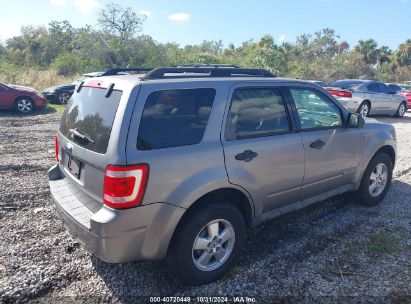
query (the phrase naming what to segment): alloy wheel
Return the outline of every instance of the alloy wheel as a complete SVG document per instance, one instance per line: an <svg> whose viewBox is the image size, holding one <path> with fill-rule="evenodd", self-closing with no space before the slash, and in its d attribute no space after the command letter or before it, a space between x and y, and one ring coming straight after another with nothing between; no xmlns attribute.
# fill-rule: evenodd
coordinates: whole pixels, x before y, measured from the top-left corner
<svg viewBox="0 0 411 304"><path fill-rule="evenodd" d="M367 117L369 112L369 107L367 103L364 103L361 107L359 113L360 111L360 115L363 117Z"/></svg>
<svg viewBox="0 0 411 304"><path fill-rule="evenodd" d="M27 113L31 112L33 108L33 104L30 100L26 99L20 99L17 103L17 109L22 113Z"/></svg>
<svg viewBox="0 0 411 304"><path fill-rule="evenodd" d="M383 163L379 163L374 169L371 173L369 183L369 191L370 195L374 197L378 197L384 190L387 184L388 178L388 170L387 166Z"/></svg>
<svg viewBox="0 0 411 304"><path fill-rule="evenodd" d="M59 93L58 99L59 97L59 102L62 104L67 104L70 98L71 97L69 93L65 92L64 92L60 94Z"/></svg>
<svg viewBox="0 0 411 304"><path fill-rule="evenodd" d="M192 250L192 257L194 264L199 270L206 271L212 271L217 269L223 265L230 256L234 248L235 238L235 233L233 225L225 219L218 219L210 222L201 229L194 242Z"/></svg>
<svg viewBox="0 0 411 304"><path fill-rule="evenodd" d="M406 111L405 105L403 103L400 105L399 112L398 112L400 117L404 116L404 115Z"/></svg>

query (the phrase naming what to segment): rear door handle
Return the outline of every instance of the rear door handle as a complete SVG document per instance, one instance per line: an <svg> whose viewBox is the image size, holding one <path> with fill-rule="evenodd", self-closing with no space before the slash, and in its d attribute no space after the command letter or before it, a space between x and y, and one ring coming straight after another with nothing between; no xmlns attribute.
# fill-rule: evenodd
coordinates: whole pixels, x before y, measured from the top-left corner
<svg viewBox="0 0 411 304"><path fill-rule="evenodd" d="M311 148L316 149L321 149L325 144L325 142L320 139L317 139L317 140L311 143L310 146Z"/></svg>
<svg viewBox="0 0 411 304"><path fill-rule="evenodd" d="M236 155L235 158L236 160L248 162L252 161L254 158L258 156L259 155L255 152L251 150L245 150L245 151Z"/></svg>

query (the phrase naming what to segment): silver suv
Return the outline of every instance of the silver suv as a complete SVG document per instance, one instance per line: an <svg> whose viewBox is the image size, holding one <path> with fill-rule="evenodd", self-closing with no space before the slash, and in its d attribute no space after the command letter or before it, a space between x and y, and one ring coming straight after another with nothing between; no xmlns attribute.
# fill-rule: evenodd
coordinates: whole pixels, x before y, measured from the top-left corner
<svg viewBox="0 0 411 304"><path fill-rule="evenodd" d="M115 75L86 80L78 85L63 115L56 140L56 164L49 171L50 190L59 215L71 233L95 255L107 262L167 259L173 273L186 284L198 285L215 281L223 276L240 255L248 229L264 221L348 191L356 192L360 204L373 205L382 200L389 188L396 156L396 135L393 127L373 120L366 121L358 114L351 114L333 97L318 85L303 81L275 78L266 70L217 67L200 67L159 68L144 75Z"/></svg>

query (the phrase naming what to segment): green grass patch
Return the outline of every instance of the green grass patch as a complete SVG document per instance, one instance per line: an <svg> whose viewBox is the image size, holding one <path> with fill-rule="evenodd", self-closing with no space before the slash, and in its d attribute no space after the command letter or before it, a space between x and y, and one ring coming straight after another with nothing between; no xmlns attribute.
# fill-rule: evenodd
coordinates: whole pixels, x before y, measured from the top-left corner
<svg viewBox="0 0 411 304"><path fill-rule="evenodd" d="M52 111L53 112L63 113L65 109L65 105L54 104L48 103L47 108L48 109Z"/></svg>
<svg viewBox="0 0 411 304"><path fill-rule="evenodd" d="M366 247L369 252L374 253L381 253L390 254L396 252L399 248L399 243L397 237L397 235L391 232L384 231L380 231L380 232L370 234L367 240L366 241Z"/></svg>

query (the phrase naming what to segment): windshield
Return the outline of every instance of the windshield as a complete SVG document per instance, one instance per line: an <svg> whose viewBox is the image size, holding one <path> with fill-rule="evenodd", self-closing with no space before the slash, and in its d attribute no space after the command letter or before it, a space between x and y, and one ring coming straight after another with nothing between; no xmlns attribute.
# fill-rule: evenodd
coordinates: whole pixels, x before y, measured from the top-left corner
<svg viewBox="0 0 411 304"><path fill-rule="evenodd" d="M114 90L109 97L105 97L106 89L83 87L79 93L75 92L71 98L69 103L62 117L60 127L60 132L67 138L92 151L104 154L106 152L111 133L112 127L118 106L122 95L121 91ZM75 136L74 133L80 134L90 139L86 141L79 139L79 136Z"/></svg>

